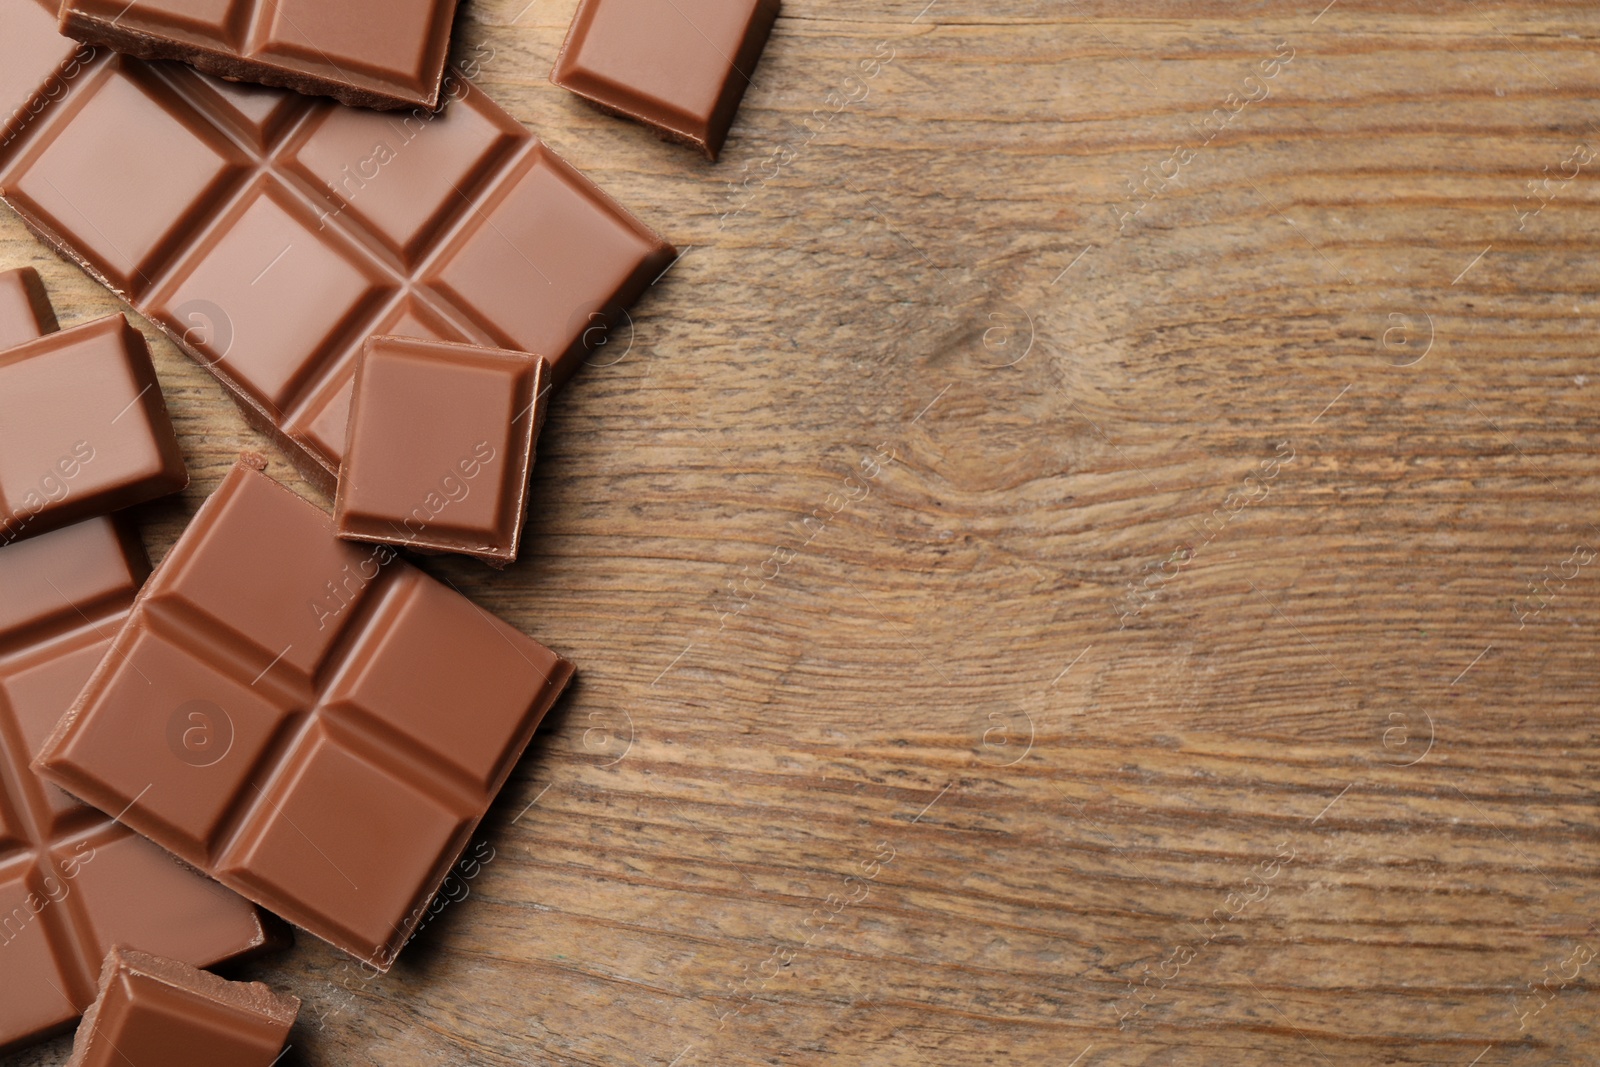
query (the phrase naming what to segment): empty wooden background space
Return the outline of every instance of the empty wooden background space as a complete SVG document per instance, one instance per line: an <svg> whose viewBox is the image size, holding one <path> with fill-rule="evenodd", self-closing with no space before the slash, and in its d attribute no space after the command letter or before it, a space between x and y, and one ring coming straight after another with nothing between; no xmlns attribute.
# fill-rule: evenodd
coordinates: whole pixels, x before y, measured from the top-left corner
<svg viewBox="0 0 1600 1067"><path fill-rule="evenodd" d="M1591 1062L1597 1042L1596 630L1600 609L1596 224L1600 224L1600 12L1587 0L1374 3L1370 0L788 0L721 163L712 166L547 84L575 0L466 0L455 48L478 57L483 87L686 253L555 403L541 445L524 559L503 574L464 559L425 563L579 664L582 679L547 724L482 830L481 869L384 979L314 942L241 969L304 998L290 1065L978 1065L1559 1065ZM242 448L270 452L207 376L145 325L195 478L184 497L140 512L157 557ZM84 275L51 257L10 215L0 221L0 266L39 266L68 323L118 310ZM14 1057L28 1067L64 1062L65 1038Z"/></svg>

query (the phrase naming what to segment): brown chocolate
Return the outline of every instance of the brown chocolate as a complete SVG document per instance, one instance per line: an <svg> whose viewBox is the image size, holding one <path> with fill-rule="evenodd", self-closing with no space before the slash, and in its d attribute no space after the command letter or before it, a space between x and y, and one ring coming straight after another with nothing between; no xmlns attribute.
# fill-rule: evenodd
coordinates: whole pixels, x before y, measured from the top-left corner
<svg viewBox="0 0 1600 1067"><path fill-rule="evenodd" d="M104 54L85 60L57 33L40 0L0 0L0 90L0 117L11 114L0 156L0 195L42 238L118 292L227 386L254 425L273 434L305 476L332 494L343 447L355 361L368 336L401 335L520 350L549 358L559 386L605 338L605 327L670 264L675 251L464 79L448 79L452 102L439 114L365 112L279 90L221 82L184 67ZM38 82L13 76L3 63L11 54Z"/></svg>
<svg viewBox="0 0 1600 1067"><path fill-rule="evenodd" d="M205 504L140 594L131 616L79 699L43 747L35 765L40 772L266 908L384 970L420 923L434 894L572 672L571 664L400 559L389 546L362 546L338 539L330 516L243 462ZM192 751L150 724L181 721L197 715L210 742Z"/></svg>
<svg viewBox="0 0 1600 1067"><path fill-rule="evenodd" d="M182 60L214 76L292 89L305 94L330 96L350 106L377 108L421 107L431 109L439 104L456 0L191 0L63 0L60 15L61 32L80 41L148 59Z"/></svg>
<svg viewBox="0 0 1600 1067"><path fill-rule="evenodd" d="M29 768L29 759L72 704L127 615L150 565L136 536L115 519L96 518L0 549L0 1052L66 1027L93 1001L101 962L112 946L123 943L206 967L281 942L283 933L244 899L183 865L151 843L37 777ZM163 738L175 730L180 742L195 722L176 719L156 728Z"/></svg>
<svg viewBox="0 0 1600 1067"><path fill-rule="evenodd" d="M0 352L55 331L58 327L57 320L39 275L31 267L0 272Z"/></svg>
<svg viewBox="0 0 1600 1067"><path fill-rule="evenodd" d="M612 113L646 123L668 139L698 147L710 160L715 161L781 8L777 0L582 0L549 79Z"/></svg>
<svg viewBox="0 0 1600 1067"><path fill-rule="evenodd" d="M0 545L98 514L104 514L184 489L188 476L144 337L120 313L0 351Z"/></svg>
<svg viewBox="0 0 1600 1067"><path fill-rule="evenodd" d="M335 520L341 537L434 551L463 553L502 566L516 559L526 512L529 477L549 386L548 362L525 353L402 338L372 338L357 368L348 434L335 505Z"/></svg>
<svg viewBox="0 0 1600 1067"><path fill-rule="evenodd" d="M67 1067L271 1067L281 1058L283 1047L301 1006L298 998L277 993L261 983L231 982L183 963L117 946L105 958L96 1003L84 1014Z"/></svg>

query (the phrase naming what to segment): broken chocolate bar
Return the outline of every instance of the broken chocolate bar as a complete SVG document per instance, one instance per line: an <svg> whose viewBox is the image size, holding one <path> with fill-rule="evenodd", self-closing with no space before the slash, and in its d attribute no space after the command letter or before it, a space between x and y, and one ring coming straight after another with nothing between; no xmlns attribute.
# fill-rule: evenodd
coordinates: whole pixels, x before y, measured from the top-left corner
<svg viewBox="0 0 1600 1067"><path fill-rule="evenodd" d="M280 943L284 934L241 897L202 876L102 813L80 803L29 770L30 758L74 701L120 627L149 568L142 544L118 519L96 518L0 549L0 1052L68 1026L93 1000L101 962L112 945L127 944L205 967ZM205 760L211 723L176 707L155 726L156 734L192 759Z"/></svg>
<svg viewBox="0 0 1600 1067"><path fill-rule="evenodd" d="M616 319L672 261L674 250L464 79L450 77L451 103L438 114L365 112L279 90L221 82L181 66L106 54L83 59L39 0L0 0L0 89L12 95L0 100L0 195L43 239L112 288L223 382L255 426L273 435L306 477L332 495L342 454L355 359L371 335L402 335L520 350L549 358L557 386L571 376Z"/></svg>
<svg viewBox="0 0 1600 1067"><path fill-rule="evenodd" d="M338 539L331 516L243 462L205 504L140 594L131 616L79 699L44 746L35 765L40 773L270 910L378 968L387 969L423 918L433 896L547 712L573 675L570 663L404 561L388 546L362 546ZM214 742L193 754L149 724L196 714L212 727Z"/></svg>
<svg viewBox="0 0 1600 1067"><path fill-rule="evenodd" d="M306 94L330 96L350 106L375 108L436 107L439 103L456 0L228 0L197 3L191 0L64 0L59 17L62 32L81 41L148 59L179 59L217 77L282 87Z"/></svg>

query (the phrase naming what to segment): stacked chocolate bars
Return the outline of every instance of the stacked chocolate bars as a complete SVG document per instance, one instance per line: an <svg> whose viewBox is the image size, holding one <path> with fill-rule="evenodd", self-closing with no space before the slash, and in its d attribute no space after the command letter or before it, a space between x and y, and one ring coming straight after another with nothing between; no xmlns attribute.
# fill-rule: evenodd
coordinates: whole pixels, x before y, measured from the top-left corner
<svg viewBox="0 0 1600 1067"><path fill-rule="evenodd" d="M144 338L121 314L62 330L33 271L0 273L0 1051L40 1038L89 1011L73 1064L273 1063L299 1002L196 971L286 943L289 921L383 971L419 927L439 887L574 670L569 662L404 561L399 550L464 553L503 568L519 551L536 446L552 390L568 381L609 324L671 265L675 250L445 64L456 0L0 0L0 196L43 241L90 273L202 364L333 505L332 515L273 481L259 457L243 457L154 572L124 509L185 488L188 477ZM777 14L777 0L583 0L551 80L715 158Z"/></svg>

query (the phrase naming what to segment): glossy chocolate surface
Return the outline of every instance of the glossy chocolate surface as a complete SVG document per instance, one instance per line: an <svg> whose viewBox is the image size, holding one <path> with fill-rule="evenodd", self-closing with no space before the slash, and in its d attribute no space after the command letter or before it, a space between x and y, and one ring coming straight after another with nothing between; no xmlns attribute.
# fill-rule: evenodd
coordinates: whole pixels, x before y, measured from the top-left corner
<svg viewBox="0 0 1600 1067"><path fill-rule="evenodd" d="M380 969L386 969L416 928L439 885L573 671L570 663L395 556L390 548L340 541L329 515L242 462L205 504L140 595L130 618L77 703L43 748L36 765L46 777L106 811L122 811L122 821L251 899ZM171 735L152 726L189 717L198 729Z"/></svg>
<svg viewBox="0 0 1600 1067"><path fill-rule="evenodd" d="M127 615L149 564L135 536L115 519L97 518L0 549L0 1051L63 1029L92 1003L102 960L113 945L126 944L206 966L261 949L281 939L249 902L174 860L169 854L33 774L29 759L72 704Z"/></svg>
<svg viewBox="0 0 1600 1067"><path fill-rule="evenodd" d="M0 272L0 352L55 331L59 326L39 275L31 267Z"/></svg>
<svg viewBox="0 0 1600 1067"><path fill-rule="evenodd" d="M609 111L653 126L667 138L696 146L715 161L780 10L780 0L582 0L550 79Z"/></svg>
<svg viewBox="0 0 1600 1067"><path fill-rule="evenodd" d="M548 362L525 353L402 338L371 338L359 364L335 508L337 531L345 538L472 555L501 566L516 559L526 512L529 477L549 386Z"/></svg>
<svg viewBox="0 0 1600 1067"><path fill-rule="evenodd" d="M99 994L79 1028L67 1067L272 1067L278 1060L301 1005L297 997L278 994L261 983L231 982L182 963L118 946L107 955L101 974Z"/></svg>
<svg viewBox="0 0 1600 1067"><path fill-rule="evenodd" d="M0 546L92 515L103 514L178 491L188 484L187 472L143 336L120 314L54 333L0 351Z"/></svg>
<svg viewBox="0 0 1600 1067"><path fill-rule="evenodd" d="M307 94L330 96L348 105L374 108L437 107L457 0L138 0L64 0L59 18L62 32L79 40L148 59L182 60L218 77L283 87Z"/></svg>
<svg viewBox="0 0 1600 1067"><path fill-rule="evenodd" d="M448 106L438 113L382 113L349 108L280 90L222 82L184 67L104 54L84 61L54 29L40 0L0 0L8 37L0 42L0 117L10 113L0 151L0 195L37 234L128 300L227 386L255 426L273 434L306 476L332 494L342 453L355 361L367 337L394 334L520 350L548 357L558 386L570 376L605 334L596 327L619 315L670 263L675 251L464 79L447 77ZM17 41L18 62L40 79L29 87L2 65ZM40 73L39 54L57 61Z"/></svg>

